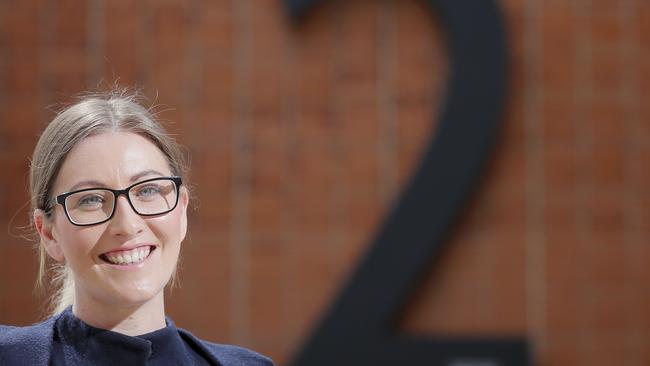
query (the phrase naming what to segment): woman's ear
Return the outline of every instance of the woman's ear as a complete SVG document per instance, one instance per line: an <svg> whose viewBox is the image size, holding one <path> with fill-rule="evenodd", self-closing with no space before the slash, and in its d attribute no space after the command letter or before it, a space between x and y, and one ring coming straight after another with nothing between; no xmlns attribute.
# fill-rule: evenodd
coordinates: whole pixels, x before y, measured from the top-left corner
<svg viewBox="0 0 650 366"><path fill-rule="evenodd" d="M46 216L44 211L40 209L36 209L33 214L34 225L41 239L41 244L52 258L58 262L64 262L65 258L60 244L54 235L53 236L52 224Z"/></svg>

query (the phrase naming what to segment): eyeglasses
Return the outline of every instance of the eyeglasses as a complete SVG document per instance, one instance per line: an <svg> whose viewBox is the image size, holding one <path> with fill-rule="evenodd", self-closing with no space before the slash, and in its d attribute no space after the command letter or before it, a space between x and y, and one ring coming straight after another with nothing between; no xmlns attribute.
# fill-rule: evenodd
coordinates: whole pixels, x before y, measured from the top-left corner
<svg viewBox="0 0 650 366"><path fill-rule="evenodd" d="M120 195L124 195L135 212L142 216L155 216L165 214L173 210L178 205L179 191L182 181L180 177L175 176L171 177L158 177L138 182L122 190L116 190L105 188L87 188L56 195L56 203L61 204L70 222L77 226L87 226L99 224L108 221L113 217L117 200Z"/></svg>

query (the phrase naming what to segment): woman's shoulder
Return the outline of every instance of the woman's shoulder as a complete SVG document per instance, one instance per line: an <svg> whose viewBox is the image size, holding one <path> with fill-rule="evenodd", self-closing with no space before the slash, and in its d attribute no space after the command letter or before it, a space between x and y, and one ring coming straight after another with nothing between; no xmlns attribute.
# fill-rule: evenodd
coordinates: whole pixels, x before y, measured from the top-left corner
<svg viewBox="0 0 650 366"><path fill-rule="evenodd" d="M224 366L234 365L267 366L272 366L274 365L271 359L254 351L239 346L223 344L219 344L203 340L196 337L188 331L183 329L179 329L180 333L189 341L196 343L209 353Z"/></svg>
<svg viewBox="0 0 650 366"><path fill-rule="evenodd" d="M50 318L42 322L27 326L22 326L0 325L0 346L23 345L26 343L32 343L38 340L40 341L50 339L53 332L53 328L54 318Z"/></svg>
<svg viewBox="0 0 650 366"><path fill-rule="evenodd" d="M0 364L12 364L20 362L22 364L40 364L43 360L47 361L51 347L51 343L54 319L51 318L40 323L24 327L0 325Z"/></svg>

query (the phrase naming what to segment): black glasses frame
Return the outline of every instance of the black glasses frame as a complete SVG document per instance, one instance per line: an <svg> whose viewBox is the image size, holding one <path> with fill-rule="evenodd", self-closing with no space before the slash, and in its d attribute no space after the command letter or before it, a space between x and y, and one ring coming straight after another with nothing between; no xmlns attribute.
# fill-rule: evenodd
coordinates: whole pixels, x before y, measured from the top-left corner
<svg viewBox="0 0 650 366"><path fill-rule="evenodd" d="M182 178L178 176L172 176L168 177L156 177L137 182L126 188L117 190L103 187L86 188L78 190L67 192L56 196L56 203L62 205L67 218L74 226L91 226L100 224L110 220L114 215L117 202L120 195L124 195L132 209L139 215L147 217L163 215L174 210L177 206L180 194L180 187L182 184ZM71 195L81 192L94 190L103 190L112 192L114 196L113 205L110 215L104 220L88 224L81 224L73 221L68 212L66 205L66 199ZM129 192L132 188L141 184L158 180L169 180L174 182L177 194L174 204L170 209L159 213L151 214L144 214L139 212L134 206L129 196Z"/></svg>

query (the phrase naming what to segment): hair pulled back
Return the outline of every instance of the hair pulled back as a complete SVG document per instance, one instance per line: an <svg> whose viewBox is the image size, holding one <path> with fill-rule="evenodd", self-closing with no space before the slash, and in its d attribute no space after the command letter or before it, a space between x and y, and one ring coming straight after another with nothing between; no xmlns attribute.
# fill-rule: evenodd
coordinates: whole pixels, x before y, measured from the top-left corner
<svg viewBox="0 0 650 366"><path fill-rule="evenodd" d="M138 96L125 90L115 90L107 92L85 95L76 103L62 110L47 126L40 137L34 150L30 165L29 182L32 212L37 209L45 210L47 220L51 219L52 209L55 203L51 193L60 169L69 153L79 142L90 136L110 132L131 132L146 138L156 145L167 159L172 174L186 178L188 163L179 144L165 131L152 112L140 105ZM74 302L74 280L66 264L52 264L54 272L52 280L56 290L50 304L52 313L59 313ZM39 263L38 284L42 285L48 266L48 255L42 243L39 243Z"/></svg>

